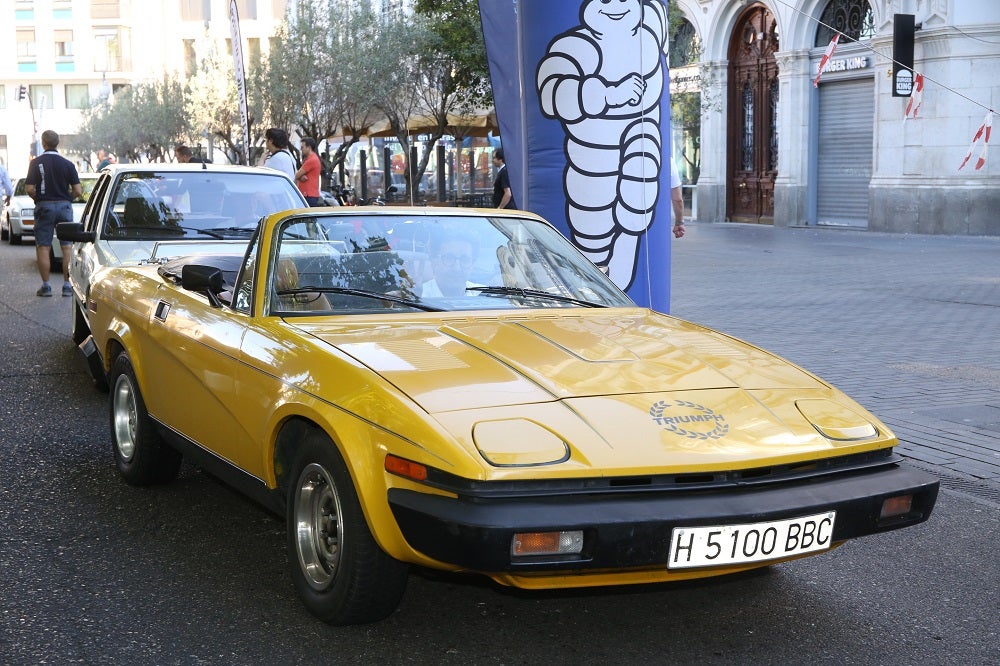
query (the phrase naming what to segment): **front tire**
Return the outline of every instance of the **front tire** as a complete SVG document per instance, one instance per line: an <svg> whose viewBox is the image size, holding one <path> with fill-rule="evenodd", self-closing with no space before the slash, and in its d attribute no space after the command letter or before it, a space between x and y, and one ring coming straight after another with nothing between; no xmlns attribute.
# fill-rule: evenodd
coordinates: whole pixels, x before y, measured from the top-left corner
<svg viewBox="0 0 1000 666"><path fill-rule="evenodd" d="M142 486L167 483L176 478L181 461L180 453L166 444L155 430L155 426L146 409L132 365L127 354L122 352L115 360L110 377L111 390L109 404L110 421L115 462L119 473L129 485Z"/></svg>
<svg viewBox="0 0 1000 666"><path fill-rule="evenodd" d="M287 506L287 540L292 579L303 602L309 611L325 622L336 625L367 623L384 619L398 607L407 583L408 567L385 553L378 545L371 534L346 465L334 443L322 433L315 431L306 434L292 467Z"/></svg>

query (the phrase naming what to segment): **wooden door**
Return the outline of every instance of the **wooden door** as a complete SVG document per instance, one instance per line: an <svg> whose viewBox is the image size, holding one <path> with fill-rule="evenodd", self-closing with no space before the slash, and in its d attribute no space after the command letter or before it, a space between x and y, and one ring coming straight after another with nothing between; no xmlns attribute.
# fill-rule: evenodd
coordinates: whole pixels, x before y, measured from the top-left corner
<svg viewBox="0 0 1000 666"><path fill-rule="evenodd" d="M756 4L747 9L739 19L731 39L729 54L727 177L727 219L733 221L772 224L774 208L774 183L777 172L778 142L776 115L778 100L777 64L773 55L779 48L776 20L765 6Z"/></svg>

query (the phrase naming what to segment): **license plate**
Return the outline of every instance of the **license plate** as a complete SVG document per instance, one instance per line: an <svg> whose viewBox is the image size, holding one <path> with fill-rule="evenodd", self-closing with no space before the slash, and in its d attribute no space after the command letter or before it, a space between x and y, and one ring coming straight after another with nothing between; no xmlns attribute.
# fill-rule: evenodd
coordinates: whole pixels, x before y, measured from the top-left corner
<svg viewBox="0 0 1000 666"><path fill-rule="evenodd" d="M764 561L824 550L831 547L836 511L784 520L749 524L674 528L672 532L668 565L669 569L716 566Z"/></svg>

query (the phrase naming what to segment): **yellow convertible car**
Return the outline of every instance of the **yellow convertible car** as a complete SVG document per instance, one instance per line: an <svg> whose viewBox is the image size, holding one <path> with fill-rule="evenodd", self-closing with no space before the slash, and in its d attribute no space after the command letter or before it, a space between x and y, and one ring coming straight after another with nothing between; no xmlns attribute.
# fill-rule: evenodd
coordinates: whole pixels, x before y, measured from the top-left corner
<svg viewBox="0 0 1000 666"><path fill-rule="evenodd" d="M387 616L400 604L410 565L483 574L500 583L525 588L555 588L667 581L732 573L827 551L850 539L926 521L937 498L938 480L903 464L892 451L898 440L883 423L832 386L787 361L720 333L636 306L550 224L528 213L463 209L350 208L288 210L263 219L243 254L210 254L102 268L94 276L88 304L95 372L107 373L114 458L125 481L140 486L173 480L183 455L285 516L293 582L310 612L334 624L370 622Z"/></svg>

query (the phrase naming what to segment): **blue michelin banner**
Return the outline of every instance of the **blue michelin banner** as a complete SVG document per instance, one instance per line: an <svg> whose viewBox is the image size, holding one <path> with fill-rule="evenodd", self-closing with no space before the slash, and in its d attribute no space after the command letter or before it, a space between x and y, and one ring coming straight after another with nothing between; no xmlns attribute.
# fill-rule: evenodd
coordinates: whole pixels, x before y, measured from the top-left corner
<svg viewBox="0 0 1000 666"><path fill-rule="evenodd" d="M479 0L502 143L515 201L552 222L638 303L663 312L669 312L671 235L669 90L667 64L667 6L663 0Z"/></svg>

